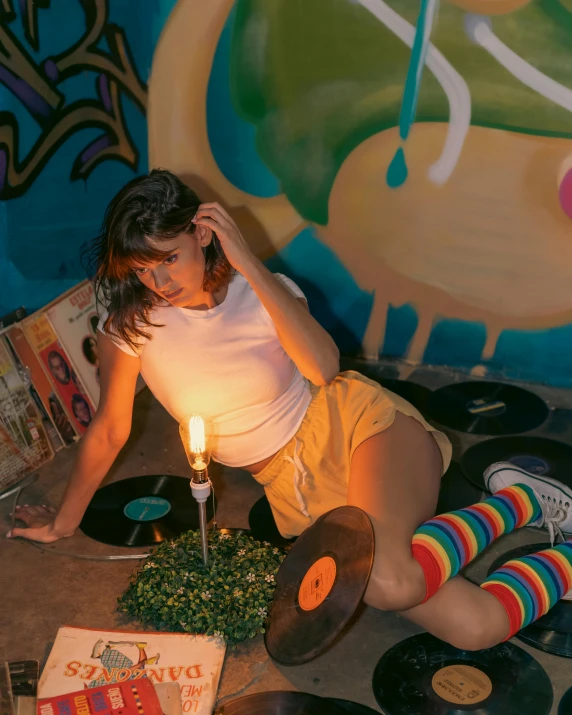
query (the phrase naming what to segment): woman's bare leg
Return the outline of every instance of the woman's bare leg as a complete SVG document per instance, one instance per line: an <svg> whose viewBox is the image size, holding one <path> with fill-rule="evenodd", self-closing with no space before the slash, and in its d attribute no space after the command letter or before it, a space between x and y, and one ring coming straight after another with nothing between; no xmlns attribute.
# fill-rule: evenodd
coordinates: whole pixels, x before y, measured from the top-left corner
<svg viewBox="0 0 572 715"><path fill-rule="evenodd" d="M446 583L427 603L422 603L426 591L423 571L411 552L412 537L417 528L434 515L438 497L442 467L441 454L433 437L415 419L398 412L392 426L362 443L354 452L351 464L348 503L361 508L370 516L374 528L376 549L372 573L364 599L368 605L384 610L397 611L437 637L462 649L475 650L492 646L504 640L509 632L509 622L505 610L495 597L459 576Z"/></svg>

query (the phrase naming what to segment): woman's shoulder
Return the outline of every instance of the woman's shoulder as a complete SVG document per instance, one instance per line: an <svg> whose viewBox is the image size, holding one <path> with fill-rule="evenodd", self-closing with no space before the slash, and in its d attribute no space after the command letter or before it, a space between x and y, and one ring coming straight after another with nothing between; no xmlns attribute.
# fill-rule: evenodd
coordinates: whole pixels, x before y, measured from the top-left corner
<svg viewBox="0 0 572 715"><path fill-rule="evenodd" d="M128 341L121 335L114 318L114 314L109 312L106 307L101 306L99 310L99 319L97 327L98 331L107 337L118 347L124 352L133 356L140 357L143 350L149 338L144 335L138 334L134 335L132 341ZM164 306L154 306L148 313L149 326L140 321L137 322L138 329L149 336L152 333L156 325L160 320L160 316Z"/></svg>
<svg viewBox="0 0 572 715"><path fill-rule="evenodd" d="M286 275L278 272L273 272L272 275L292 293L298 298L305 298L305 295L297 283ZM233 277L228 287L233 286L237 293L241 291L254 294L254 289L243 275L237 272Z"/></svg>

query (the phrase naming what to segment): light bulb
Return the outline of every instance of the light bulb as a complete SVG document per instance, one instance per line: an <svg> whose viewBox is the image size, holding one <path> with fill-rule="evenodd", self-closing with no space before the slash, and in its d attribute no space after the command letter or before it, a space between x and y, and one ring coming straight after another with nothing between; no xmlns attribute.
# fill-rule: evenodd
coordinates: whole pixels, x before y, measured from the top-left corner
<svg viewBox="0 0 572 715"><path fill-rule="evenodd" d="M212 423L208 420L197 414L193 414L180 422L180 433L190 466L195 472L202 472L206 470L210 461L211 451Z"/></svg>

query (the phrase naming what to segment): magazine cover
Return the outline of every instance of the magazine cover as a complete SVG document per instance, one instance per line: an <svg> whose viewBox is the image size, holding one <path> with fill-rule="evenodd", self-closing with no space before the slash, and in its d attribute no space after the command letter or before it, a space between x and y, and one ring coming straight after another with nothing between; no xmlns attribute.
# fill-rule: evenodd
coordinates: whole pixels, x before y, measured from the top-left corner
<svg viewBox="0 0 572 715"><path fill-rule="evenodd" d="M46 369L47 373L74 428L78 435L82 436L92 419L94 412L94 408L73 368L48 319L43 313L33 315L21 323L25 334L34 351Z"/></svg>
<svg viewBox="0 0 572 715"><path fill-rule="evenodd" d="M5 341L0 339L0 486L0 490L6 489L53 457L53 451L40 414L12 359Z"/></svg>
<svg viewBox="0 0 572 715"><path fill-rule="evenodd" d="M198 635L163 633L105 631L67 627L60 628L40 679L38 697L45 698L103 685L147 678L154 684L160 683L177 682L180 688L183 713L192 713L198 715L212 715L226 648L224 642L217 638Z"/></svg>
<svg viewBox="0 0 572 715"><path fill-rule="evenodd" d="M115 710L122 715L162 715L162 709L156 692L149 679L143 678L136 681L131 681L99 686L95 688L82 690L68 694L39 699L37 703L37 715L95 715L99 713L103 715L111 715Z"/></svg>
<svg viewBox="0 0 572 715"><path fill-rule="evenodd" d="M46 369L34 351L24 331L20 325L14 325L6 331L6 336L13 350L24 367L45 409L48 413L66 447L75 441L77 434L68 418L54 387L47 374Z"/></svg>
<svg viewBox="0 0 572 715"><path fill-rule="evenodd" d="M98 320L94 290L92 285L89 281L85 281L52 305L45 312L80 379L86 390L92 404L97 407L99 399L99 370L96 335Z"/></svg>
<svg viewBox="0 0 572 715"><path fill-rule="evenodd" d="M50 381L47 376L42 365L30 346L22 329L18 326L13 326L6 331L4 336L14 362L22 379L25 383L40 412L51 443L55 451L74 442L76 434L70 422L65 413Z"/></svg>

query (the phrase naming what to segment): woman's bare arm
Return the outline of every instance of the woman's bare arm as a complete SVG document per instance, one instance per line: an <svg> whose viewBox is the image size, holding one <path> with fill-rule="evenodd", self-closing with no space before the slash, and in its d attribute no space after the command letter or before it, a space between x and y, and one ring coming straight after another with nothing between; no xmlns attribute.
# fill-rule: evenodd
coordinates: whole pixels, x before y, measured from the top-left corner
<svg viewBox="0 0 572 715"><path fill-rule="evenodd" d="M100 399L97 412L80 442L77 456L60 505L55 515L48 510L41 510L36 507L18 509L17 517L26 524L26 528L14 528L9 536L19 536L32 540L47 543L72 535L78 526L91 499L129 437L131 426L136 383L140 368L140 360L123 352L105 335L98 333L98 350L100 366Z"/></svg>

